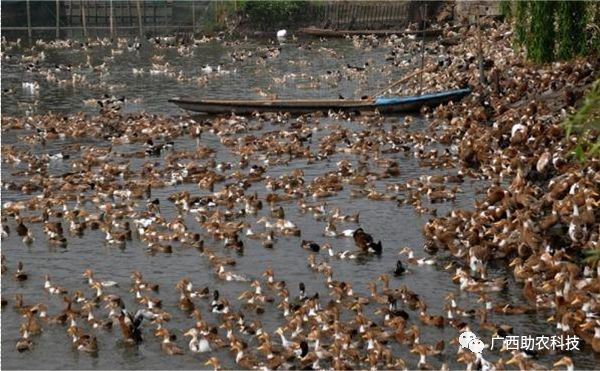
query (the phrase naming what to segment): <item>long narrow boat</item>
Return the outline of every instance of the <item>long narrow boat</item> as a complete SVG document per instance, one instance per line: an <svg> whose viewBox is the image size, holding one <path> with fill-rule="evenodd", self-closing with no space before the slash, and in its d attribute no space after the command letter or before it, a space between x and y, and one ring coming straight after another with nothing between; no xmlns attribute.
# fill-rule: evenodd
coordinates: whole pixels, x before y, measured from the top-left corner
<svg viewBox="0 0 600 371"><path fill-rule="evenodd" d="M436 106L454 100L459 100L471 92L470 88L466 88L420 95L421 96L389 97L381 97L363 100L320 99L266 100L220 100L198 99L183 97L176 97L169 100L169 101L186 110L210 114L233 113L241 115L257 112L284 112L297 113L326 112L330 110L337 111L365 112L377 110L381 113L391 113L417 111L424 106Z"/></svg>
<svg viewBox="0 0 600 371"><path fill-rule="evenodd" d="M325 29L313 27L303 28L299 29L300 33L307 35L319 37L326 37L339 38L348 36L363 35L368 35L385 36L394 34L399 35L421 35L424 33L426 37L432 37L441 35L444 30L458 30L461 26L454 26L441 29L413 30L341 30Z"/></svg>

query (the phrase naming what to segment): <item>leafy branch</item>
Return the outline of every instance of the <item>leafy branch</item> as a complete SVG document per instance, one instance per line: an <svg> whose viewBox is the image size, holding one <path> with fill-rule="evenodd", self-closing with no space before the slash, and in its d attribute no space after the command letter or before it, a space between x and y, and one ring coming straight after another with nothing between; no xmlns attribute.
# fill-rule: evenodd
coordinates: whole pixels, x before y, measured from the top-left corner
<svg viewBox="0 0 600 371"><path fill-rule="evenodd" d="M584 162L591 157L598 157L600 153L600 78L594 82L591 89L585 98L582 107L580 108L563 123L568 139L573 133L578 135L578 142L574 152L575 156L580 162Z"/></svg>

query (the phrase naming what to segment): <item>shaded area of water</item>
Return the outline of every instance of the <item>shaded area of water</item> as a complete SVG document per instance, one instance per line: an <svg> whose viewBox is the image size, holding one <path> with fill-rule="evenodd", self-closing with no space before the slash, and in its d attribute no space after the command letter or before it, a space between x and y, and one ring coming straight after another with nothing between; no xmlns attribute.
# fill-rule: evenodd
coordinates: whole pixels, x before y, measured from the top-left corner
<svg viewBox="0 0 600 371"><path fill-rule="evenodd" d="M42 335L34 338L35 346L31 352L17 353L14 347L22 319L12 307L14 293L23 293L26 304L48 302L50 315L62 308L62 300L43 291L44 274L50 274L54 283L72 289L83 289L90 294L81 275L89 267L100 278L117 280L121 286L105 290L122 296L130 308L137 307L129 290L130 274L137 269L146 279L160 284L163 309L174 314L167 326L177 337L177 343L188 348L180 330L191 328L195 322L176 307L178 296L173 286L183 277L189 277L196 287L218 288L237 310L242 304L235 298L249 286L242 283L225 283L216 279L209 264L196 250L176 247L173 254L152 256L146 253L146 246L135 238L122 249L106 246L103 232L87 230L83 237L70 237L66 250L49 246L38 224L33 230L35 242L27 247L13 233L1 243L10 270L3 278L2 293L10 302L2 311L2 362L5 369L67 368L88 369L182 369L203 368L208 355L193 355L189 352L180 357L168 357L161 352L159 340L153 337L149 325L145 325L145 341L136 348L123 347L118 327L109 332L97 331L100 352L94 357L72 350L63 326L45 326ZM210 97L247 97L252 88L268 89L282 97L313 97L358 96L381 83L380 71L387 49L382 47L369 50L354 48L349 40L333 40L313 45L312 50L298 49L298 42L282 45L281 55L257 66L255 58L234 64L229 55L234 50L264 47L262 42L248 41L236 46L209 43L196 48L193 56L181 57L175 49L159 50L144 48L139 52L125 52L107 63L109 75L101 79L95 72L87 72L88 82L126 85L110 93L130 99L141 98L140 103L126 103L125 111L145 110L149 112L176 115L182 112L166 102L168 98L182 93ZM383 242L383 256L354 261L330 260L323 251L318 258L328 260L334 269L334 279L351 282L357 295L368 295L366 284L382 274L392 272L400 249L405 245L414 248L418 256L424 256L421 228L429 216L416 213L412 207L391 201L374 201L349 197L353 186L345 185L342 192L326 200L329 209L340 207L344 213L360 212L360 226ZM208 247L238 260L232 270L259 279L266 268L272 268L276 279L288 282L291 295L298 295L297 282L305 282L309 294L319 292L324 299L328 290L321 275L312 272L306 265L308 252L300 248L300 237L278 237L274 250L266 250L256 241L243 238L246 247L243 256L221 248L222 244L203 235ZM101 97L107 90L72 87L64 88L41 81L40 95L28 95L21 91L21 81L41 80L39 75L26 73L16 64L2 63L2 88L15 87L17 93L3 97L2 113L20 115L25 109L16 102L37 102L36 112L59 111L64 113L98 109L82 105L82 99ZM482 307L476 295L463 292L451 281L452 272L443 268L449 261L442 256L434 266L409 266L409 273L401 278L392 278L391 287L405 285L423 298L431 314L443 314L444 297L450 293L456 294L459 306L466 309ZM165 60L188 77L201 75L201 65L222 63L232 73L209 79L205 86L161 76L150 76L147 72L154 54L165 55ZM302 240L330 241L336 250L354 249L352 239L330 239L322 235L326 223L300 212L295 202L282 203L287 217L302 229ZM457 345L447 343L459 334L452 328L440 329L419 325L418 312L410 311L410 322L421 326L421 343L433 344L440 339L445 339L447 348L443 355L427 359L437 368L445 361L452 368L461 368L455 357ZM547 323L543 313L505 317L490 316L489 321L512 324L515 335L556 335L554 325ZM303 169L306 181L337 168L336 162L346 158L356 164L356 155L336 154L327 160L309 164L304 160L294 160L287 166L270 166L267 175L275 177L297 169ZM360 65L369 60L370 66L365 81L342 79L335 88L323 83L319 89L298 89L298 84L310 83L310 76L322 76L347 64ZM386 184L403 182L442 171L420 167L412 155L390 154L383 157L399 160L401 176L376 182L377 189L383 191ZM453 208L470 207L482 182L467 178L455 202L435 205L440 216ZM61 63L82 64L86 58L82 50L47 51L46 66ZM162 212L169 221L176 213L165 197L176 191L188 190L194 194L200 193L194 184L154 190L152 194L162 200ZM347 122L325 118L320 121L325 130L315 132L311 146L313 152L330 125L341 124L356 132L368 129L355 118ZM248 315L247 320L260 319L266 330L273 332L283 321L281 313L269 304L264 315ZM215 135L204 133L200 143L217 151L216 161L236 161ZM524 304L519 286L510 279L508 288L492 297L503 302ZM571 353L578 368L595 368L598 361L590 350ZM410 369L417 367L418 357L405 346L392 345L394 355L404 357ZM54 153L73 140L50 141L47 146L30 148L37 153ZM18 260L24 263L30 279L21 283L10 280ZM218 317L210 312L209 302L196 301L209 324L218 324ZM24 132L3 132L2 144L23 146L18 137ZM227 349L215 352L226 368L235 368L233 356ZM58 174L66 172L75 158L52 163L50 172ZM196 140L178 137L174 143L177 150L195 149ZM94 66L111 53L106 47L90 51ZM479 330L475 319L466 318L485 343L491 343L491 335ZM273 80L290 73L307 75L292 82L277 83ZM2 181L10 181L12 173L21 168L3 164ZM3 202L31 197L8 191L2 191ZM115 146L115 151L121 153L143 150L141 145ZM491 277L502 277L508 274L502 265L488 269ZM548 366L562 354L547 354L540 357L540 362ZM263 183L258 183L246 190L263 196L266 192ZM428 130L425 122L417 119L410 128L416 131ZM245 218L258 231L256 219L269 214L268 207L256 217ZM390 116L384 125L385 131L403 119ZM194 231L203 232L191 217L185 223ZM372 305L366 308L369 318L380 321ZM145 68L146 74L140 77L132 75L132 68ZM148 159L132 159L133 170ZM356 223L340 224L338 229L356 228ZM282 127L266 124L262 131L277 130ZM496 350L486 352L490 360L497 359ZM321 47L335 51L338 57L333 57ZM96 310L97 317L106 315L104 310ZM106 145L101 139L89 144Z"/></svg>

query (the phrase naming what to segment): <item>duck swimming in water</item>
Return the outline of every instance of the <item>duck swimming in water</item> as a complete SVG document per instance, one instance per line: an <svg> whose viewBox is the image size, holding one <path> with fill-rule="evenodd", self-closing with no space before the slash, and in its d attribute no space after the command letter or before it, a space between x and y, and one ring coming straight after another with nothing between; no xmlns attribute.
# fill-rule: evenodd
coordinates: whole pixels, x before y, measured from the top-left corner
<svg viewBox="0 0 600 371"><path fill-rule="evenodd" d="M145 310L141 309L137 311L135 315L132 315L123 307L119 310L118 319L123 337L125 342L130 344L134 344L138 343L142 341L142 331L141 326L144 318L149 317L150 319L154 319L154 315L150 314Z"/></svg>
<svg viewBox="0 0 600 371"><path fill-rule="evenodd" d="M27 325L23 323L20 327L19 330L21 334L21 338L17 341L16 346L17 351L21 353L29 350L33 347L33 343L31 339L29 338L29 334L27 330Z"/></svg>
<svg viewBox="0 0 600 371"><path fill-rule="evenodd" d="M313 241L302 240L301 243L301 247L304 249L309 250L313 252L319 252L320 248L320 245L319 245Z"/></svg>
<svg viewBox="0 0 600 371"><path fill-rule="evenodd" d="M28 274L23 271L23 263L19 261L17 266L17 270L14 274L13 276L15 280L19 281L23 281L27 280L28 276Z"/></svg>
<svg viewBox="0 0 600 371"><path fill-rule="evenodd" d="M401 261L402 260L397 260L396 267L394 271L394 276L398 277L402 275L406 272L406 270L403 265Z"/></svg>
<svg viewBox="0 0 600 371"><path fill-rule="evenodd" d="M354 241L356 245L361 251L373 253L377 255L381 255L382 251L382 246L381 241L375 243L372 236L366 233L362 228L359 228L354 231L353 236Z"/></svg>
<svg viewBox="0 0 600 371"><path fill-rule="evenodd" d="M205 337L199 334L198 330L195 328L193 328L184 333L184 336L191 336L192 338L189 343L189 349L193 352L198 353L202 353L211 352L212 350L208 341ZM199 336L200 335L200 339Z"/></svg>

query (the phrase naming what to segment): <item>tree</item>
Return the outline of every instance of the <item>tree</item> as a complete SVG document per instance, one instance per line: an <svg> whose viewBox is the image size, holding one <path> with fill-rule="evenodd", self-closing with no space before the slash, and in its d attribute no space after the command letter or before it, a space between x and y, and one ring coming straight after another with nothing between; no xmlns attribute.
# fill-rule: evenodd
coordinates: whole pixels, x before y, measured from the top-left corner
<svg viewBox="0 0 600 371"><path fill-rule="evenodd" d="M537 63L551 62L557 58L564 60L591 52L600 50L600 39L597 24L599 7L597 3L590 1L520 1L510 2L506 0L501 7L503 11L514 23L515 30L514 39L515 45L524 46L527 50L528 58Z"/></svg>
<svg viewBox="0 0 600 371"><path fill-rule="evenodd" d="M526 44L527 33L528 29L528 1L517 1L515 8L515 20L516 18L515 27L515 40L516 44L521 46Z"/></svg>
<svg viewBox="0 0 600 371"><path fill-rule="evenodd" d="M531 16L529 34L526 40L527 50L529 58L538 63L543 63L552 61L554 57L555 40L556 34L554 24L554 17L555 3L547 0L542 1L534 1L529 4Z"/></svg>
<svg viewBox="0 0 600 371"><path fill-rule="evenodd" d="M557 56L560 59L570 59L585 52L586 40L582 35L585 35L586 21L586 3L582 1L560 1L557 5L558 30L557 35L558 49Z"/></svg>

